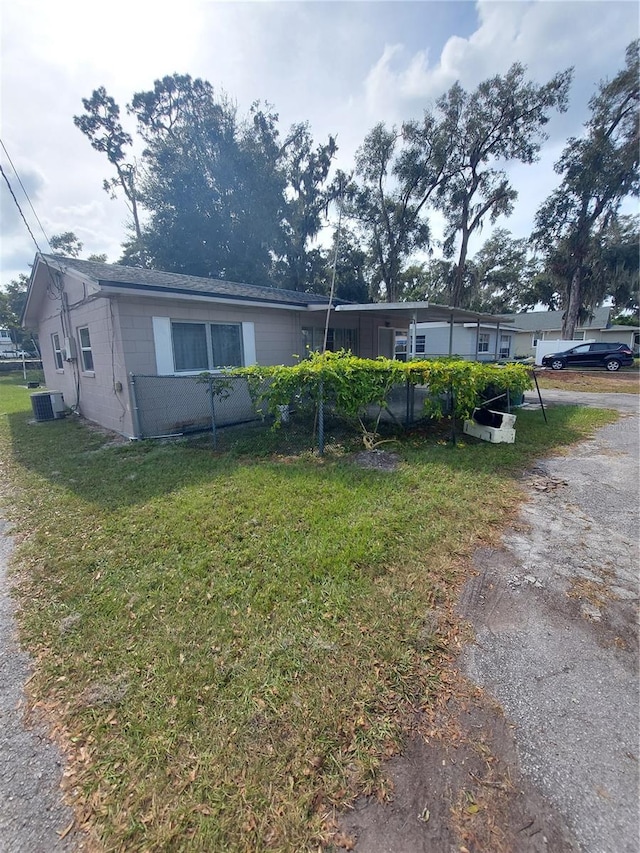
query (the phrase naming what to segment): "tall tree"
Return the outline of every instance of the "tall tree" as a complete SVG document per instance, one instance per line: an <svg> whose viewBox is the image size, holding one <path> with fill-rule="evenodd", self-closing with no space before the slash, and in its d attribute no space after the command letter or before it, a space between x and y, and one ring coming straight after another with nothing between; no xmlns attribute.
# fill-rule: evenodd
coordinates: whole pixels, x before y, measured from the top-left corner
<svg viewBox="0 0 640 853"><path fill-rule="evenodd" d="M427 207L437 189L448 176L447 150L449 141L431 113L425 112L422 122L408 122L399 131L395 128L388 129L383 123L376 125L366 137L356 156L356 173L360 181L354 200L349 207L350 216L357 222L367 241L374 281L378 281L380 290L378 295L393 303L400 298L402 290L401 274L403 266L415 251L426 249L429 245L430 233L426 213Z"/></svg>
<svg viewBox="0 0 640 853"><path fill-rule="evenodd" d="M496 229L469 263L470 291L466 297L463 306L473 310L491 313L512 313L521 309L526 298L525 294L532 278L537 273L533 261L528 256L528 239L515 239L507 229Z"/></svg>
<svg viewBox="0 0 640 853"><path fill-rule="evenodd" d="M617 216L602 234L599 256L599 273L608 282L607 295L612 300L612 310L616 315L627 310L635 314L635 322L638 323L638 312L640 308L640 258L639 254L640 238L640 216Z"/></svg>
<svg viewBox="0 0 640 853"><path fill-rule="evenodd" d="M333 233L332 244L323 255L323 268L318 289L329 295L335 267L334 295L336 298L352 302L365 303L370 301L367 277L367 256L353 231L343 224L338 232L337 227Z"/></svg>
<svg viewBox="0 0 640 853"><path fill-rule="evenodd" d="M223 92L219 97L208 82L178 74L155 81L153 90L135 93L129 108L137 118L139 133L146 145L144 153L145 171L141 186L145 206L149 212L149 219L143 228L142 242L153 264L161 268L189 274L255 281L259 274L248 275L247 265L253 255L253 268L267 269L270 259L261 237L247 220L249 214L240 195L241 188L250 192L248 164L242 156L236 107Z"/></svg>
<svg viewBox="0 0 640 853"><path fill-rule="evenodd" d="M640 92L639 87L639 42L635 41L627 47L625 67L609 82L603 81L589 103L591 112L583 137L570 139L554 169L562 178L561 184L537 211L533 239L545 252L551 264L555 263L562 286L562 303L564 311L562 334L565 339L572 339L581 313L593 306L602 294L590 287L594 280L588 263L605 231L616 215L623 200L630 196L637 196L640 189L638 129Z"/></svg>
<svg viewBox="0 0 640 853"><path fill-rule="evenodd" d="M75 233L71 231L53 235L49 241L49 244L54 254L58 254L67 257L78 258L84 246Z"/></svg>
<svg viewBox="0 0 640 853"><path fill-rule="evenodd" d="M76 258L80 257L83 248L83 244L74 232L69 231L54 235L50 239L49 244L54 254L60 255L66 257ZM102 253L100 254L92 254L88 255L87 260L99 262L107 262L107 254Z"/></svg>
<svg viewBox="0 0 640 853"><path fill-rule="evenodd" d="M555 75L547 84L539 86L526 80L524 66L515 63L504 76L497 76L481 83L473 93L468 93L457 83L436 103L450 147L447 166L452 176L438 186L437 203L447 220L444 245L445 255L451 258L457 252L450 303L457 308L463 301L467 259L470 238L487 220L493 224L499 216L511 214L517 194L499 164L514 161L530 164L538 158L541 145L546 136L543 130L553 109L566 110L567 96L572 74L571 70Z"/></svg>
<svg viewBox="0 0 640 853"><path fill-rule="evenodd" d="M105 154L116 171L116 177L103 182L103 188L114 198L117 188L121 188L129 204L136 241L141 242L141 227L138 206L137 175L135 161L127 161L126 149L132 145L132 137L124 129L120 120L120 109L113 98L107 94L105 87L98 87L89 99L82 99L86 114L74 116L74 123L89 140L94 149Z"/></svg>
<svg viewBox="0 0 640 853"><path fill-rule="evenodd" d="M282 147L281 165L287 185L283 219L283 242L282 259L278 266L278 283L285 288L298 291L308 290L313 280L314 254L310 254L310 243L318 234L323 224L323 215L329 204L338 194L339 186L327 184L329 173L337 148L334 138L330 136L327 143L315 147L307 122L293 126Z"/></svg>

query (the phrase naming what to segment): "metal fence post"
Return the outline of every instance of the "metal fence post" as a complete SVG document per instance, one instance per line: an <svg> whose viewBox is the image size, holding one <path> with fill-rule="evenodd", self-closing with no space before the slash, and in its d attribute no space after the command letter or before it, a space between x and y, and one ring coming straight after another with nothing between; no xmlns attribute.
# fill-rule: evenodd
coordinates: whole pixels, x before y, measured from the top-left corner
<svg viewBox="0 0 640 853"><path fill-rule="evenodd" d="M129 376L132 405L132 424L136 440L137 439L142 439L143 435L141 429L140 422L139 409L135 381L135 376L132 372Z"/></svg>
<svg viewBox="0 0 640 853"><path fill-rule="evenodd" d="M215 417L215 408L213 386L213 377L209 376L208 380L209 386L210 405L211 413L211 421L212 443L215 450L217 447L217 437Z"/></svg>
<svg viewBox="0 0 640 853"><path fill-rule="evenodd" d="M407 429L411 426L415 419L415 386L411 381L409 377L407 377L406 384L406 406L405 429Z"/></svg>
<svg viewBox="0 0 640 853"><path fill-rule="evenodd" d="M319 384L318 417L318 447L319 455L323 457L324 451L324 410L323 387L322 380Z"/></svg>

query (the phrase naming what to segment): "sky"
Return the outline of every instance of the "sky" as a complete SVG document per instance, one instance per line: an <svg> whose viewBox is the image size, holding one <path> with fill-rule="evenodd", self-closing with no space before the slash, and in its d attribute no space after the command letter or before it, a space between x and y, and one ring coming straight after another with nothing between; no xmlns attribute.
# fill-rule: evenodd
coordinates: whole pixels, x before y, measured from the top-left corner
<svg viewBox="0 0 640 853"><path fill-rule="evenodd" d="M0 161L39 249L49 251L45 237L72 230L84 244L83 254L106 253L112 263L119 259L129 216L124 200L111 200L102 187L103 179L113 177L109 164L73 124L73 116L83 113L82 100L102 85L121 107L124 127L134 135L135 125L124 109L135 92L152 89L155 80L175 72L203 78L235 100L242 116L256 99L270 103L279 114L282 134L295 122L308 121L317 143L334 134L339 148L335 166L351 172L355 153L369 130L381 120L390 125L421 116L456 81L470 91L486 78L505 73L515 61L526 65L529 78L541 84L568 67L575 68L568 112L553 116L539 161L531 166L511 164L507 171L519 195L513 215L496 223L521 238L529 235L536 209L559 183L553 167L569 137L580 135L588 115L588 102L601 80L613 77L624 65L625 48L639 33L639 15L636 0L437 0L349 0L251 0L247 2L205 0L112 0L108 3L90 3L85 0L0 0L0 138ZM28 271L37 249L4 179L0 179L0 286ZM486 231L472 252L487 238Z"/></svg>

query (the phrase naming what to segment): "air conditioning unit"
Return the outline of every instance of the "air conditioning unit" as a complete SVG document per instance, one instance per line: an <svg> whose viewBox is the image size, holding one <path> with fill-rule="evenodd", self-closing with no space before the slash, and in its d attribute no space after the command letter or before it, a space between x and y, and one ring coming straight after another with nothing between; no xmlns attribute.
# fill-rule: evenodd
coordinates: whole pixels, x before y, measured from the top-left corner
<svg viewBox="0 0 640 853"><path fill-rule="evenodd" d="M37 422L48 421L65 417L65 408L62 391L47 391L30 395L34 418Z"/></svg>

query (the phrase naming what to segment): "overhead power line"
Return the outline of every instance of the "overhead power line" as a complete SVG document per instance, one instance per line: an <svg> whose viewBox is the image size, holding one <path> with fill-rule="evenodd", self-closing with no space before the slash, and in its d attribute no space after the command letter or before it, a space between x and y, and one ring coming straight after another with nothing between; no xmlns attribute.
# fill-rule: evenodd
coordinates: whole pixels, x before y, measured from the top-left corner
<svg viewBox="0 0 640 853"><path fill-rule="evenodd" d="M38 253L43 254L25 217L21 207L17 199L10 182L1 164L0 165L0 170L5 181L6 182L13 199L20 214L32 240L36 246Z"/></svg>
<svg viewBox="0 0 640 853"><path fill-rule="evenodd" d="M20 186L46 241L51 251L52 249L49 239L40 220L17 170L7 149L2 139L0 137L0 144L11 166ZM3 176L8 186L15 203L26 226L32 239L41 254L36 240L29 226L7 176L3 169L2 171Z"/></svg>

